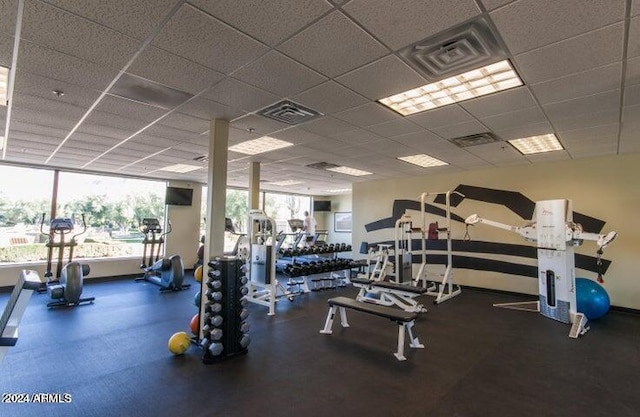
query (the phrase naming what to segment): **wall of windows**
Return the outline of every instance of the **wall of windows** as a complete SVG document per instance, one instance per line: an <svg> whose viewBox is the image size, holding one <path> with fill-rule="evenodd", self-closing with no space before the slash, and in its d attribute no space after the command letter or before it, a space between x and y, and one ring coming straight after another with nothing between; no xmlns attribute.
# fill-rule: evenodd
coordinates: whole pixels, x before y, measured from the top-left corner
<svg viewBox="0 0 640 417"><path fill-rule="evenodd" d="M81 233L84 229L82 215L86 221L86 231L77 237L79 244L74 251L74 258L97 258L142 255L142 235L138 230L139 219L146 217L164 218L165 182L65 172L59 172L57 202L54 217L73 217L75 225L72 234ZM0 165L0 264L22 264L28 262L46 260L47 252L45 245L51 216L55 173L51 170L47 170Z"/></svg>

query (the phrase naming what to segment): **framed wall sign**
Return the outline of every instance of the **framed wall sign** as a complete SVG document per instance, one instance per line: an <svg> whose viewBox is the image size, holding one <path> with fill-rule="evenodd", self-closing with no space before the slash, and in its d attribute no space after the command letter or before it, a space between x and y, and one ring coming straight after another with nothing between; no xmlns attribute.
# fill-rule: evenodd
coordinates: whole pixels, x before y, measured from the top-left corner
<svg viewBox="0 0 640 417"><path fill-rule="evenodd" d="M352 212L334 212L334 232L352 232Z"/></svg>

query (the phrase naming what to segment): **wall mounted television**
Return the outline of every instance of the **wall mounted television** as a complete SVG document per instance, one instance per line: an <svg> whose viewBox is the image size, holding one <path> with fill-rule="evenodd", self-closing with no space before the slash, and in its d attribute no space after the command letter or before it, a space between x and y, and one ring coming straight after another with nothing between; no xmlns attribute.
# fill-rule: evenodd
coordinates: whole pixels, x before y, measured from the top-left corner
<svg viewBox="0 0 640 417"><path fill-rule="evenodd" d="M331 210L331 201L329 200L314 200L313 203L313 211L316 212L330 212Z"/></svg>
<svg viewBox="0 0 640 417"><path fill-rule="evenodd" d="M168 187L166 188L165 205L192 206L193 189L188 188Z"/></svg>

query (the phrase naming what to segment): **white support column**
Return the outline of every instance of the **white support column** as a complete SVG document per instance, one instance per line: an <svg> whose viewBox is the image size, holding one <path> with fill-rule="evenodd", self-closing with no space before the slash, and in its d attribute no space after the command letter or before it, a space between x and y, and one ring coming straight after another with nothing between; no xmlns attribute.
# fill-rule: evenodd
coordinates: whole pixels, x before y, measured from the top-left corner
<svg viewBox="0 0 640 417"><path fill-rule="evenodd" d="M203 261L205 264L211 256L222 256L224 251L224 241L227 173L228 139L229 131L229 121L220 119L213 119L210 124L209 145L208 180L207 209L206 215L207 221L205 245L205 253L209 257Z"/></svg>
<svg viewBox="0 0 640 417"><path fill-rule="evenodd" d="M249 175L249 209L260 209L259 205L260 183L260 162L251 162L250 166Z"/></svg>
<svg viewBox="0 0 640 417"><path fill-rule="evenodd" d="M200 311L200 327L199 340L203 339L204 317L203 313L206 296L204 298L206 278L209 269L208 262L212 257L223 256L224 252L224 241L227 173L228 140L229 130L229 120L215 119L210 121L208 173L207 180L208 187L206 199L207 204L206 215L206 222L203 265L203 278L200 284L201 298Z"/></svg>

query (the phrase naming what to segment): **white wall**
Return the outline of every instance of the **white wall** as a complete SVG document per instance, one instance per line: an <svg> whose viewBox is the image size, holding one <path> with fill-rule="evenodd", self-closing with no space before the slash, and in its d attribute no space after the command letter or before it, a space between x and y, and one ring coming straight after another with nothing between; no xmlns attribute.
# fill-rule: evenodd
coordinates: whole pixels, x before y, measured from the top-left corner
<svg viewBox="0 0 640 417"><path fill-rule="evenodd" d="M605 285L613 305L640 309L640 283L637 258L640 253L640 224L635 220L640 202L640 176L637 168L640 164L640 155L624 156L556 162L523 166L488 169L449 175L437 175L353 184L354 246L359 246L361 241L393 240L393 229L387 229L366 234L364 224L391 216L393 200L398 199L415 199L423 192L438 192L450 190L461 184L520 192L533 201L551 199L572 199L575 211L607 221L602 232L619 231L619 237L605 252L604 257L613 261L605 277ZM537 294L537 281L532 278L491 272L457 269L455 273L455 282L472 286L507 290L531 294ZM486 218L510 224L523 225L523 220L508 210L500 206L474 201L466 201L453 211L464 218L475 212ZM528 244L516 234L481 225L471 229L472 239L519 244ZM597 248L594 242L585 242L576 252L594 256ZM462 239L465 226L454 223L452 227L452 238ZM587 271L577 270L575 275L595 279L595 274ZM442 223L445 219L430 215L427 222L438 221ZM523 260L534 265L536 260Z"/></svg>

